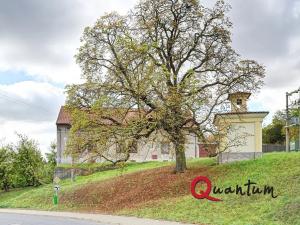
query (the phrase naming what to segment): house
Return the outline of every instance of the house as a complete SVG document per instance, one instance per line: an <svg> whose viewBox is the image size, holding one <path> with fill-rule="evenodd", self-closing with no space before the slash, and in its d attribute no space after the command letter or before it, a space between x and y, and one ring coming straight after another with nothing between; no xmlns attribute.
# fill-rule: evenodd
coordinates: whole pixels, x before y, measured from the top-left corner
<svg viewBox="0 0 300 225"><path fill-rule="evenodd" d="M175 153L174 149L172 145L164 136L162 131L155 134L155 138L151 137L151 141L149 140L139 140L137 144L137 151L130 152L129 160L138 162L149 161L153 160L164 161L175 160ZM72 158L64 154L66 148L69 132L72 125L71 118L69 113L63 105L59 112L58 117L56 122L57 130L57 160L58 164L63 163L72 163ZM199 144L197 136L195 134L186 132L185 136L186 140L185 149L186 158L194 158L199 157L200 153L199 148ZM136 110L130 110L127 115L129 117L133 117L138 114ZM113 152L118 154L116 149L111 148L109 152ZM81 161L83 161L87 156L82 154ZM104 159L99 158L95 161L103 161Z"/></svg>
<svg viewBox="0 0 300 225"><path fill-rule="evenodd" d="M268 112L262 111L248 111L247 102L251 94L246 92L236 92L228 95L228 99L231 103L231 112L223 113L216 114L214 118L214 124L218 127L220 135L219 136L220 139L217 151L218 153L218 163L224 163L234 161L250 159L254 159L262 156L262 124L263 120L268 114Z"/></svg>

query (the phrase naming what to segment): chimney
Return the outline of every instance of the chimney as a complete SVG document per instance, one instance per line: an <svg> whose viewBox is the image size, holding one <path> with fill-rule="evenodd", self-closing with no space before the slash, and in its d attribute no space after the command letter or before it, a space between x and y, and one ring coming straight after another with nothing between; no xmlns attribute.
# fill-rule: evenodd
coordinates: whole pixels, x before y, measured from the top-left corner
<svg viewBox="0 0 300 225"><path fill-rule="evenodd" d="M252 93L244 92L234 92L236 93L231 93L228 95L228 99L231 103L231 112L237 113L238 112L247 112L247 102L251 94Z"/></svg>

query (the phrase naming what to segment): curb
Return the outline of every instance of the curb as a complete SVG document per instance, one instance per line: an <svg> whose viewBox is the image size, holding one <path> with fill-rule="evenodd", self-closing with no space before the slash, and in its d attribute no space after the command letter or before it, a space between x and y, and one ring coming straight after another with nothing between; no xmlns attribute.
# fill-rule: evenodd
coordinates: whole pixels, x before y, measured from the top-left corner
<svg viewBox="0 0 300 225"><path fill-rule="evenodd" d="M142 225L140 224L147 225L193 225L191 224L185 224L176 222L164 221L149 219L144 219L135 217L117 216L98 214L76 213L71 212L39 211L35 210L11 209L0 209L0 213L10 213L14 214L33 215L43 216L60 217L77 219L94 221L96 222L107 223L113 225Z"/></svg>

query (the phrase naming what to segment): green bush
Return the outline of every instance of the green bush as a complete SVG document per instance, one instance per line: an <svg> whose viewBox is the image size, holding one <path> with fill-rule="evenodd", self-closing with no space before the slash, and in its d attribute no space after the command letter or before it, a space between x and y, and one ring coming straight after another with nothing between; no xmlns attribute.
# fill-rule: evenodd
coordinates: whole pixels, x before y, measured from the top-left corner
<svg viewBox="0 0 300 225"><path fill-rule="evenodd" d="M9 146L5 146L5 147L0 148L0 186L2 190L8 191L9 189L13 184L14 175L13 162L13 157L14 155L11 148Z"/></svg>
<svg viewBox="0 0 300 225"><path fill-rule="evenodd" d="M54 145L51 146L51 152L46 155L47 159L48 160L44 160L36 142L23 135L18 135L19 139L18 143L15 145L11 145L0 148L0 189L7 191L11 188L27 187L32 186L38 186L42 184L51 183L53 179L54 170L56 166L56 162L55 158L56 154Z"/></svg>

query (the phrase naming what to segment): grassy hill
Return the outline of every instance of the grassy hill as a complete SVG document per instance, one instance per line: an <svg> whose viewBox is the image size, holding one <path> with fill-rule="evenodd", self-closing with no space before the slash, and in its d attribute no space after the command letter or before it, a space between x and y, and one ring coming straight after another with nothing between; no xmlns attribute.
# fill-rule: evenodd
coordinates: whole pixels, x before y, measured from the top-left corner
<svg viewBox="0 0 300 225"><path fill-rule="evenodd" d="M182 174L173 174L171 164L162 162L136 163L127 164L126 168L96 173L90 176L78 177L75 182L65 181L61 183L62 190L60 194L60 205L56 208L52 204L53 185L47 185L36 188L18 190L0 194L0 207L25 208L56 210L78 210L88 212L96 212L144 217L171 220L201 224L239 224L256 225L261 224L266 225L287 224L296 225L300 224L300 153L268 153L261 159L239 162L230 164L216 165L214 159L196 159L188 162L189 170ZM209 177L214 185L221 188L245 184L249 179L261 187L265 185L273 186L277 198L273 198L269 195L261 195L243 196L232 194L211 195L224 200L220 202L212 202L205 199L199 201L190 195L190 183L195 177L201 175Z"/></svg>

